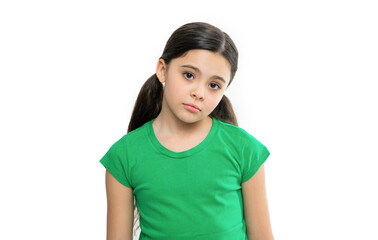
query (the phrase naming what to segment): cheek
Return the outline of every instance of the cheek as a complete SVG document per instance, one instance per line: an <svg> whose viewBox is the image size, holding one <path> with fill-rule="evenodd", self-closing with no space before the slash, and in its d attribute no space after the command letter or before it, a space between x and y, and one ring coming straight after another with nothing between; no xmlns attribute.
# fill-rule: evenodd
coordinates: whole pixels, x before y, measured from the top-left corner
<svg viewBox="0 0 378 240"><path fill-rule="evenodd" d="M208 104L207 104L209 108L209 110L211 110L215 109L217 105L218 105L221 100L223 96L220 97L208 99Z"/></svg>
<svg viewBox="0 0 378 240"><path fill-rule="evenodd" d="M182 98L183 94L183 90L180 86L180 84L176 84L175 82L170 82L169 86L167 83L166 88L166 92L167 96L165 96L171 100L177 100Z"/></svg>

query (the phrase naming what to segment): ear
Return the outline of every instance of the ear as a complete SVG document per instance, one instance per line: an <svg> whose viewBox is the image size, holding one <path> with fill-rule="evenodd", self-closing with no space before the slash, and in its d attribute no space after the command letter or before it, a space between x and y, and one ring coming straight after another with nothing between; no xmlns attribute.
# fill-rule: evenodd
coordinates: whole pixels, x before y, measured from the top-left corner
<svg viewBox="0 0 378 240"><path fill-rule="evenodd" d="M163 83L165 82L166 74L166 68L167 70L165 62L162 58L160 58L157 64L156 70L156 74L160 82Z"/></svg>

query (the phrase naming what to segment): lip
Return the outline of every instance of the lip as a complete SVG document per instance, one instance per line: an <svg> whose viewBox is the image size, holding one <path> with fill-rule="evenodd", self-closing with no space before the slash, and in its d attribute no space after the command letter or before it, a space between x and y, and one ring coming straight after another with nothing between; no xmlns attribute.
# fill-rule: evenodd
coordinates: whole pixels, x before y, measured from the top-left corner
<svg viewBox="0 0 378 240"><path fill-rule="evenodd" d="M185 104L184 102L184 105L190 106L199 110L200 112L201 110L197 105L193 104Z"/></svg>

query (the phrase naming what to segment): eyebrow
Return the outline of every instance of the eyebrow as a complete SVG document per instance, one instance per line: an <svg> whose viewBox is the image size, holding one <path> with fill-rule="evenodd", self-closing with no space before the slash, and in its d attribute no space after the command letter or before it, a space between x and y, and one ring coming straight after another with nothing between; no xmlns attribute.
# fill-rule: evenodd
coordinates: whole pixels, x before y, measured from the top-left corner
<svg viewBox="0 0 378 240"><path fill-rule="evenodd" d="M191 65L185 64L187 65L181 65L181 67L184 67L191 68L200 73L201 73L200 69L192 65ZM211 78L218 79L224 82L224 84L226 84L228 83L224 80L225 79L217 75L215 75Z"/></svg>

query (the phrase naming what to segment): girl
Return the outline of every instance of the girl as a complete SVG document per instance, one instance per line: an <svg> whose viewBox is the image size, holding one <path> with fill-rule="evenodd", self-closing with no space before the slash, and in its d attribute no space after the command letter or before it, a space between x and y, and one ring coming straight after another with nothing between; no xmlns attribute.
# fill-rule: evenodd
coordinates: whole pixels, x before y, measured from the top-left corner
<svg viewBox="0 0 378 240"><path fill-rule="evenodd" d="M107 215L107 239L133 239L132 229L137 219L133 221L135 209L140 217L140 239L147 240L240 240L244 239L257 240L272 240L273 236L270 224L265 185L264 163L270 153L264 145L246 131L239 127L230 101L224 94L231 83L237 70L238 52L234 43L228 35L216 27L202 22L193 22L180 27L171 35L157 64L156 71L143 85L136 101L128 128L128 133L114 143L100 161L106 169Z"/></svg>

